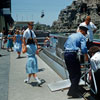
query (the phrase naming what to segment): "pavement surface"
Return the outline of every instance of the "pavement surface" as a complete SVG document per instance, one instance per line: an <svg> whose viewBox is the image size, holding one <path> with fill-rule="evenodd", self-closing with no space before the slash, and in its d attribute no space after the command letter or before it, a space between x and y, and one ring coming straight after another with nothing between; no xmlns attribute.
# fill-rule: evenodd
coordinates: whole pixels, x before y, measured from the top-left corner
<svg viewBox="0 0 100 100"><path fill-rule="evenodd" d="M10 61L10 53L4 50L1 50L0 48L0 53L2 56L0 58L0 100L8 100L8 93L9 79L9 75Z"/></svg>
<svg viewBox="0 0 100 100"><path fill-rule="evenodd" d="M61 91L50 92L52 91L48 88L48 84L56 82L62 80L62 78L54 71L38 56L37 57L39 69L39 73L38 71L37 76L41 79L46 81L40 86L42 87L37 86L37 82L33 79L33 76L31 79L31 83L29 84L24 83L24 79L28 78L27 77L26 70L25 72L25 67L27 59L26 54L22 54L20 59L16 59L17 57L17 53L15 52L8 52L5 50L0 50L0 53L4 56L0 57L0 100L84 100L83 98L75 99L68 99L67 93L68 89L66 89L63 91L59 90Z"/></svg>

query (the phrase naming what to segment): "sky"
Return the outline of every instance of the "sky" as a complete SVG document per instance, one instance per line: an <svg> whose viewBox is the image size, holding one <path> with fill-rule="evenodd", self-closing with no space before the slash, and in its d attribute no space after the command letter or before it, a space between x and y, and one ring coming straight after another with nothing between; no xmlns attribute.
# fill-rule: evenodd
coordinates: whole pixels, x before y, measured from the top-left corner
<svg viewBox="0 0 100 100"><path fill-rule="evenodd" d="M16 21L34 21L35 23L39 23L38 22L42 24L50 25L51 26L54 20L55 21L57 20L61 10L66 8L67 6L71 4L73 0L11 0L11 14L15 22ZM45 15L42 19L41 16L42 10L43 11Z"/></svg>

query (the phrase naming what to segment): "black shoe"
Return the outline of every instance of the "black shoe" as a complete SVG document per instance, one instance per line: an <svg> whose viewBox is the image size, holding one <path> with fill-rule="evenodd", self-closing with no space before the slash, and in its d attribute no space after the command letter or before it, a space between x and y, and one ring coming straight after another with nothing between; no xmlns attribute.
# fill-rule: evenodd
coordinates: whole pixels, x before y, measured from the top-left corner
<svg viewBox="0 0 100 100"><path fill-rule="evenodd" d="M17 55L19 56L15 59L19 59L20 57L20 55Z"/></svg>
<svg viewBox="0 0 100 100"><path fill-rule="evenodd" d="M73 98L81 98L83 97L79 94L76 94L71 97Z"/></svg>
<svg viewBox="0 0 100 100"><path fill-rule="evenodd" d="M68 98L82 98L82 95L80 94L76 94L70 95L66 94L70 97Z"/></svg>
<svg viewBox="0 0 100 100"><path fill-rule="evenodd" d="M72 97L70 98L82 98L82 93L81 95L80 91L76 90L78 91L68 91L67 95L70 96Z"/></svg>

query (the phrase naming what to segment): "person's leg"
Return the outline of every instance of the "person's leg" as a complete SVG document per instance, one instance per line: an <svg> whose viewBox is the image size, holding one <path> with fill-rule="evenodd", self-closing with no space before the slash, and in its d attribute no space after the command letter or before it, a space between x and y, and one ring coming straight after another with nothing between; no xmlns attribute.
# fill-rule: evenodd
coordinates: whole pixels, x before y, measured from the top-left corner
<svg viewBox="0 0 100 100"><path fill-rule="evenodd" d="M11 49L10 47L11 51L13 51L12 46Z"/></svg>
<svg viewBox="0 0 100 100"><path fill-rule="evenodd" d="M2 49L4 49L4 39L2 39Z"/></svg>
<svg viewBox="0 0 100 100"><path fill-rule="evenodd" d="M33 73L33 75L34 79L39 83L37 84L41 84L41 82L37 76L36 73Z"/></svg>
<svg viewBox="0 0 100 100"><path fill-rule="evenodd" d="M9 52L9 47L7 47L7 51Z"/></svg>
<svg viewBox="0 0 100 100"><path fill-rule="evenodd" d="M79 83L81 74L80 69L80 64L78 58L77 60L77 55L73 53L65 53L64 56L66 65L69 73L69 77L71 82L71 85L69 89L68 94L70 96L78 96L75 94L78 94L78 90L79 84L78 86Z"/></svg>
<svg viewBox="0 0 100 100"><path fill-rule="evenodd" d="M20 58L20 54L22 53L18 52L17 51L18 57L19 58Z"/></svg>
<svg viewBox="0 0 100 100"><path fill-rule="evenodd" d="M24 81L26 83L30 83L30 79L32 74L28 74L27 80L26 78Z"/></svg>
<svg viewBox="0 0 100 100"><path fill-rule="evenodd" d="M100 100L100 77L99 79L100 73L100 69L99 69L95 72L95 76L97 88L97 94L95 96L96 100Z"/></svg>

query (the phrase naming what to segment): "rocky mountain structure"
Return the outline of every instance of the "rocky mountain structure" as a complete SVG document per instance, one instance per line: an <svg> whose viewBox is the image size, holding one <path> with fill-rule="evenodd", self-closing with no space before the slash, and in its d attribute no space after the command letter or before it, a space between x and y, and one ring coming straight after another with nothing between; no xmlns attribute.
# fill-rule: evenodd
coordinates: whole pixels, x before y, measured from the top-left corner
<svg viewBox="0 0 100 100"><path fill-rule="evenodd" d="M61 11L58 17L58 20L53 22L52 28L56 31L59 32L70 32L68 31L72 32L75 31L77 27L80 23L84 21L84 20L87 15L91 16L92 23L93 21L97 27L100 28L100 0L76 0L74 1L73 1L71 5L66 7L65 9L61 10Z"/></svg>

